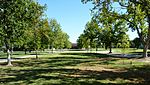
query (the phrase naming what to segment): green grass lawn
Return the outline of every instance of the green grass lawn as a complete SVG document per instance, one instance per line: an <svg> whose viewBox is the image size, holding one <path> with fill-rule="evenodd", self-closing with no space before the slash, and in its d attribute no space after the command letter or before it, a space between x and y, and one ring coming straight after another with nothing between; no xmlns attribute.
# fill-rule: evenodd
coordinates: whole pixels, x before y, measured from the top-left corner
<svg viewBox="0 0 150 85"><path fill-rule="evenodd" d="M124 48L126 49L118 48L113 48L113 52L121 53L132 54L142 53L143 51L143 49L130 48Z"/></svg>
<svg viewBox="0 0 150 85"><path fill-rule="evenodd" d="M16 58L24 56L33 55L37 54L34 52L36 51L32 51L30 54L28 51L26 55L24 51L13 51L13 56L10 57L15 58ZM0 59L7 58L7 53L5 53L1 51L0 54ZM40 51L39 50L38 55L47 55L49 53L45 51Z"/></svg>
<svg viewBox="0 0 150 85"><path fill-rule="evenodd" d="M127 48L124 50L120 48L114 48L112 49L113 53L118 53L133 54L142 54L142 49ZM36 54L35 51L32 51L30 54L28 51L26 55L24 51L14 51L13 54L12 58L17 58L21 56L34 55ZM76 51L72 50L74 51L62 51L62 52L77 53L96 53L94 48L92 51L88 51L84 50L78 51L74 50ZM51 51L40 51L39 50L38 55L48 55L46 54L51 53ZM1 51L0 54L0 58L7 58L7 53L5 53ZM109 53L109 49L107 50L103 49L105 48L100 48L99 47L98 52L100 52L100 53L104 51L108 51ZM60 53L60 51L56 51L53 53ZM150 54L150 50L148 50L149 55Z"/></svg>
<svg viewBox="0 0 150 85"><path fill-rule="evenodd" d="M143 50L143 49L129 48L124 48L126 49L120 48L112 48L112 52L115 53L129 54L142 54ZM98 48L98 52L99 52L107 51L109 54L109 47L107 50L103 48ZM87 51L83 51L86 52L96 52L96 48L92 48L94 49ZM148 53L150 53L150 50L148 50Z"/></svg>
<svg viewBox="0 0 150 85"><path fill-rule="evenodd" d="M25 55L24 51L14 51L13 54L13 56L11 57L15 58L21 56L25 56ZM7 58L7 53L5 53L1 51L0 54L0 58Z"/></svg>
<svg viewBox="0 0 150 85"><path fill-rule="evenodd" d="M12 62L13 66L14 67L7 67L6 68L5 63L1 63L0 66L0 85L52 85L50 84L59 85L106 85L110 85L121 84L126 85L131 84L129 85L144 84L149 84L150 80L149 78L150 74L150 64L141 62L137 59L116 58L104 54L88 53L59 53L61 54L57 54L41 55L37 60L33 58L27 59L26 59L19 61Z"/></svg>
<svg viewBox="0 0 150 85"><path fill-rule="evenodd" d="M142 54L143 53L143 49L129 48L121 49L123 48L112 48L112 52L115 53L129 54ZM148 50L149 55L150 54L150 50ZM108 50L104 50L107 51L109 52L109 49L106 49Z"/></svg>

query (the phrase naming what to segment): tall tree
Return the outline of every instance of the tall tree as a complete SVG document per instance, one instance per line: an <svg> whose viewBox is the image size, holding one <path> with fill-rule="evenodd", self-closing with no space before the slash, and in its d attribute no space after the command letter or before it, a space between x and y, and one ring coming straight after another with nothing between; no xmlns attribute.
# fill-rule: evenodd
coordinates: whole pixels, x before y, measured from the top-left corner
<svg viewBox="0 0 150 85"><path fill-rule="evenodd" d="M42 15L44 7L44 6L39 5L38 3L33 0L1 0L0 3L0 15L1 13L0 20L1 20L0 25L0 36L5 45L7 50L7 55L8 53L7 57L8 57L7 59L8 65L11 65L11 61L10 52L12 50L13 44L19 40L20 36L23 36L24 35L24 31L30 26L34 27L34 23L32 23L36 21L34 20L38 18Z"/></svg>
<svg viewBox="0 0 150 85"><path fill-rule="evenodd" d="M90 45L90 49L91 48L96 46L95 41L96 37L97 39L97 34L99 31L99 27L97 23L93 20L92 19L89 23L88 21L85 27L84 34L87 38L88 39L89 39L90 43L89 47ZM87 41L88 41L88 40L87 39Z"/></svg>
<svg viewBox="0 0 150 85"><path fill-rule="evenodd" d="M17 43L17 46L24 48L25 53L26 55L27 49L30 50L34 48L33 44L34 38L34 30L31 28L26 28L29 29L24 31L24 35L20 37L20 41L18 45Z"/></svg>
<svg viewBox="0 0 150 85"><path fill-rule="evenodd" d="M110 0L80 0L84 3L88 3L86 2L92 1L94 5L93 11L94 10L96 10L96 14L93 15L97 16L98 15L103 11L101 10L107 7L112 10L108 10L110 11L114 10L115 11L119 11L119 16L118 14L117 16L112 14L109 16L111 16L123 19L127 21L128 22L128 26L131 28L133 29L131 30L136 30L139 37L144 47L143 50L143 57L147 57L147 51L150 41L150 1L148 0L112 0L114 1ZM117 7L113 5L116 4L117 4ZM119 10L118 8L119 6Z"/></svg>
<svg viewBox="0 0 150 85"><path fill-rule="evenodd" d="M101 41L106 44L105 45L106 48L109 47L110 51L109 53L112 53L112 45L119 42L119 39L122 40L124 39L119 37L123 35L126 35L127 30L128 31L127 29L126 22L125 20L116 18L117 17L109 16L113 13L115 15L117 15L117 13L113 12L109 12L108 8L104 8L103 10L102 8L102 11L97 18L95 18L100 26L102 31L103 32L99 34L104 37L101 37Z"/></svg>
<svg viewBox="0 0 150 85"><path fill-rule="evenodd" d="M55 38L55 32L54 34L55 29L60 27L60 25L58 24L56 19L51 19L49 23L50 27L50 30L52 30L52 32L51 40L50 45L53 53L54 44Z"/></svg>
<svg viewBox="0 0 150 85"><path fill-rule="evenodd" d="M129 36L125 34L119 34L118 41L116 44L117 46L115 47L124 48L122 49L129 48L130 47L130 43Z"/></svg>
<svg viewBox="0 0 150 85"><path fill-rule="evenodd" d="M60 49L62 49L66 47L68 48L69 47L70 49L71 42L70 44L69 37L66 33L62 31L60 24L58 23L56 19L51 19L49 23L50 28L52 32L51 35L50 40L52 41L50 42L51 46L53 52L53 48Z"/></svg>
<svg viewBox="0 0 150 85"><path fill-rule="evenodd" d="M50 41L51 41L50 38L52 35L52 31L49 26L49 23L47 19L42 19L40 25L41 26L37 29L39 30L38 35L40 38L41 49L43 49L43 50L47 48L48 48Z"/></svg>
<svg viewBox="0 0 150 85"><path fill-rule="evenodd" d="M77 42L77 44L78 48L82 49L80 48L86 48L87 49L89 47L90 43L89 38L88 40L87 36L84 35L86 34L82 34L78 37Z"/></svg>
<svg viewBox="0 0 150 85"><path fill-rule="evenodd" d="M71 48L71 44L72 45L70 41L69 40L69 35L67 33L63 32L62 31L62 35L63 35L61 39L63 43L63 46L60 48L69 48L67 49Z"/></svg>
<svg viewBox="0 0 150 85"><path fill-rule="evenodd" d="M52 43L52 47L56 48L60 48L59 47L61 36L62 33L60 32L62 32L60 24L58 23L56 19L51 19L50 24L51 28L53 32Z"/></svg>
<svg viewBox="0 0 150 85"><path fill-rule="evenodd" d="M65 48L70 49L72 46L72 44L69 40L69 35L66 33L64 33L64 40L65 38L64 44L65 42L64 46Z"/></svg>

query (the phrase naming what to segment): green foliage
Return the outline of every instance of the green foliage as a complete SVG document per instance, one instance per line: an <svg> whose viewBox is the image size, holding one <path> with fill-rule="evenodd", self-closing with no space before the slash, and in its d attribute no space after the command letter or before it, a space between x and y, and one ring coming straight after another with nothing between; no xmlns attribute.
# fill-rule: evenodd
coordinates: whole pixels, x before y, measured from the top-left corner
<svg viewBox="0 0 150 85"><path fill-rule="evenodd" d="M133 31L136 30L139 37L142 42L142 43L144 47L143 52L143 56L146 57L147 57L147 52L148 46L150 43L150 9L149 11L150 7L150 1L148 0L112 0L114 1L108 0L81 0L81 2L85 3L89 2L93 2L94 6L92 12L95 17L100 16L98 15L102 15L100 14L106 11L111 12L113 13L108 15L114 17L112 18L117 18L126 20L128 24L129 28L131 28ZM118 13L118 14L117 16L114 12L113 14L114 11ZM110 18L108 22L112 20ZM117 4L117 8L116 6ZM106 12L105 14L107 14Z"/></svg>
<svg viewBox="0 0 150 85"><path fill-rule="evenodd" d="M77 44L78 48L88 48L90 43L89 39L87 39L87 37L83 34L81 34L77 40Z"/></svg>
<svg viewBox="0 0 150 85"><path fill-rule="evenodd" d="M71 48L71 42L69 40L69 36L61 30L60 26L55 19L51 19L49 23L48 19L40 19L38 23L36 28L34 29L31 28L25 31L26 35L22 38L23 40L23 47L26 49L31 49L36 50L37 48L37 50L41 49L43 50L48 48L49 50L50 46L49 48L50 44L52 47L52 44L54 48L60 49L67 48Z"/></svg>
<svg viewBox="0 0 150 85"><path fill-rule="evenodd" d="M119 37L122 38L118 40L117 47L122 48L129 48L130 46L129 38L128 35L123 35Z"/></svg>
<svg viewBox="0 0 150 85"><path fill-rule="evenodd" d="M63 33L63 38L62 38L64 41L64 48L71 48L72 46L72 44L69 40L69 35L66 34L68 33Z"/></svg>
<svg viewBox="0 0 150 85"><path fill-rule="evenodd" d="M51 41L50 39L52 35L52 30L50 28L49 23L47 19L44 19L43 21L42 19L38 30L38 34L37 34L40 39L40 43L38 43L42 45L41 46L40 48L42 49L46 49Z"/></svg>
<svg viewBox="0 0 150 85"><path fill-rule="evenodd" d="M119 15L115 12L110 12L107 10L103 9L101 13L99 14L98 18L96 18L97 21L101 26L102 31L101 36L102 36L101 39L104 44L105 42L106 47L110 47L110 49L113 43L115 44L120 43L120 41L126 40L127 42L128 40L127 38L123 38L123 36L127 36L126 35L127 30L128 32L127 27L125 20L116 18L117 17L109 16L113 14L115 15Z"/></svg>
<svg viewBox="0 0 150 85"><path fill-rule="evenodd" d="M50 40L50 44L53 50L53 48L60 49L67 48L71 48L71 42L69 41L69 37L66 33L62 31L60 24L58 23L56 19L51 19L49 23L50 30L52 30L52 34L50 38L51 42Z"/></svg>
<svg viewBox="0 0 150 85"><path fill-rule="evenodd" d="M133 41L132 39L132 43L133 47L139 49L141 44L140 38L138 38L136 37Z"/></svg>
<svg viewBox="0 0 150 85"><path fill-rule="evenodd" d="M23 40L22 38L24 37L26 29L27 31L31 26L31 28L36 27L36 24L41 17L44 11L45 6L42 6L35 1L33 0L1 0L0 3L0 15L1 13L0 20L0 38L3 44L6 47L8 56L7 61L8 59L8 65L11 65L11 61L10 52L10 50L12 54L13 50L13 46L17 44L19 45L23 44L21 40Z"/></svg>
<svg viewBox="0 0 150 85"><path fill-rule="evenodd" d="M89 43L90 47L95 47L96 43L95 45L95 40L97 37L98 31L99 33L99 28L97 27L99 27L97 23L93 20L92 19L89 23L88 21L85 27L84 34L87 38L87 40L88 38L90 42Z"/></svg>
<svg viewBox="0 0 150 85"><path fill-rule="evenodd" d="M97 47L101 45L105 45L106 49L107 48L109 47L111 50L112 46L115 47L119 47L123 48L131 46L128 44L130 44L129 42L129 38L126 34L127 30L126 23L124 20L119 19L109 16L109 14L108 10L106 14L106 11L102 13L98 16L99 17L95 19L90 22L87 23L83 34L81 35L80 36L78 40L77 40L79 48L88 48L88 46L93 47L93 48ZM121 44L122 44L122 46L118 46Z"/></svg>
<svg viewBox="0 0 150 85"><path fill-rule="evenodd" d="M21 1L11 0L12 1L4 0L6 1L1 1L0 9L1 15L0 20L1 18L0 28L1 32L0 33L1 40L2 40L7 49L10 49L13 43L16 46L20 46L24 45L25 48L27 48L27 43L33 41L32 32L32 27L35 27L35 20L38 20L42 15L45 7L40 5L36 2L32 0L25 0Z"/></svg>
<svg viewBox="0 0 150 85"><path fill-rule="evenodd" d="M2 38L5 44L8 49L10 48L10 44L14 44L14 43L19 41L21 36L24 36L25 31L29 29L26 28L29 28L31 25L34 26L33 23L34 23L36 19L40 18L40 17L42 14L45 7L40 5L34 1L32 0L25 0L21 1L11 0L12 1L4 0L6 1L1 1L0 3L1 3L0 7L1 11L0 9L1 14L0 21L1 19L0 28L0 34L1 40Z"/></svg>
<svg viewBox="0 0 150 85"><path fill-rule="evenodd" d="M88 21L85 27L84 33L80 35L78 41L77 39L77 43L79 48L90 48L88 47L93 48L95 48L97 44L98 34L100 31L99 27L95 20L91 20L89 23Z"/></svg>

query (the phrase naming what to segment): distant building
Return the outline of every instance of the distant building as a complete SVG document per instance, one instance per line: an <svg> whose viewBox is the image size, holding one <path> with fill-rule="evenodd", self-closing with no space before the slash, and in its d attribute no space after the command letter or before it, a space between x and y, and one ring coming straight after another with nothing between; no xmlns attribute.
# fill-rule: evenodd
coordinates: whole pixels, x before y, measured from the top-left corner
<svg viewBox="0 0 150 85"><path fill-rule="evenodd" d="M72 43L72 49L78 49L77 43Z"/></svg>

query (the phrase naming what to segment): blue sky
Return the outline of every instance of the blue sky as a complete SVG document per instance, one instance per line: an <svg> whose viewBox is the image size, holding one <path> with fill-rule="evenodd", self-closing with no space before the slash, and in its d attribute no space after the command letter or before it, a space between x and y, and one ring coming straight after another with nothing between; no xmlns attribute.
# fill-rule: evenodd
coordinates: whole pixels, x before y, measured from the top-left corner
<svg viewBox="0 0 150 85"><path fill-rule="evenodd" d="M59 22L61 26L63 31L67 33L70 37L70 41L74 43L75 43L80 34L83 33L84 28L86 23L91 19L90 10L93 6L91 3L87 4L83 4L82 5L81 0L39 0L37 1L41 4L47 4L47 11L45 12L47 16L49 19L54 18ZM129 36L130 34L130 39L132 39L137 36L136 33L128 32Z"/></svg>

